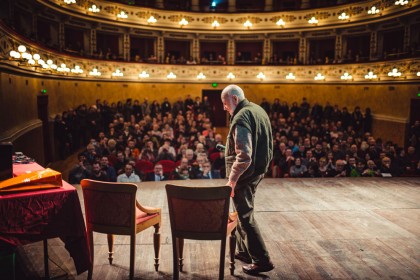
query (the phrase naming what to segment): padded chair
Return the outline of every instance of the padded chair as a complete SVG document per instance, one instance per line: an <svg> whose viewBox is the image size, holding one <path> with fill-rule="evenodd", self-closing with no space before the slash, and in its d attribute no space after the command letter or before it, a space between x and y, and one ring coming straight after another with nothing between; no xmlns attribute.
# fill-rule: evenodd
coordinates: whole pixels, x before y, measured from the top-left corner
<svg viewBox="0 0 420 280"><path fill-rule="evenodd" d="M151 161L143 160L138 160L136 163L135 169L139 172L144 175L150 172L153 172L153 163Z"/></svg>
<svg viewBox="0 0 420 280"><path fill-rule="evenodd" d="M163 168L163 172L166 173L172 173L175 169L177 167L175 162L171 160L161 160L155 164L161 164Z"/></svg>
<svg viewBox="0 0 420 280"><path fill-rule="evenodd" d="M173 279L179 279L179 271L183 271L183 253L184 239L207 240L221 240L219 274L219 279L224 279L225 253L227 236L230 235L230 274L234 275L234 257L236 246L236 241L235 232L238 221L236 212L229 215L229 207L231 187L227 186L215 187L187 187L167 184L166 188L171 226L173 250Z"/></svg>
<svg viewBox="0 0 420 280"><path fill-rule="evenodd" d="M92 279L94 254L93 231L107 234L109 253L109 263L112 264L113 258L113 252L114 234L119 235L130 235L130 271L129 278L133 280L134 272L135 249L136 241L136 234L152 226L155 228L154 233L154 238L155 270L158 271L159 261L160 241L161 209L141 206L136 199L137 185L130 183L109 183L85 179L81 181L83 193L85 209L87 233L92 262L92 266L88 275L88 279Z"/></svg>

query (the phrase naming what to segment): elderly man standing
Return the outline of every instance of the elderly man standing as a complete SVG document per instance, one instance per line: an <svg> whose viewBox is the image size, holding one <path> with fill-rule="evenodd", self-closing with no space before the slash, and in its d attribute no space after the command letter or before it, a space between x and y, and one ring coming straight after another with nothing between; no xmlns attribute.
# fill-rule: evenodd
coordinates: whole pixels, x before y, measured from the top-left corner
<svg viewBox="0 0 420 280"><path fill-rule="evenodd" d="M238 213L239 223L237 235L238 247L239 252L235 254L235 258L250 264L242 267L245 273L254 275L263 272L271 271L274 267L271 261L254 216L254 198L257 187L267 171L273 155L273 143L271 126L269 118L266 112L259 106L247 100L242 89L238 86L234 85L229 85L222 91L221 98L225 112L228 111L231 116L230 123L230 129L227 138L225 154L226 168L226 174L228 177L228 181L227 185L231 186L234 205Z"/></svg>

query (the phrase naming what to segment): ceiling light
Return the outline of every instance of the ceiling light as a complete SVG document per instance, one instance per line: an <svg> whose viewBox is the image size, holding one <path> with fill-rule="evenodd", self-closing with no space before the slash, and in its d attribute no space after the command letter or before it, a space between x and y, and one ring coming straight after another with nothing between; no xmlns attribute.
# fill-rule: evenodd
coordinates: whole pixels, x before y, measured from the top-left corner
<svg viewBox="0 0 420 280"><path fill-rule="evenodd" d="M374 6L372 6L371 9L368 10L368 14L373 14L371 15L377 14L381 11Z"/></svg>
<svg viewBox="0 0 420 280"><path fill-rule="evenodd" d="M117 17L119 18L126 19L128 18L128 14L124 11L122 9L118 15L117 13Z"/></svg>
<svg viewBox="0 0 420 280"><path fill-rule="evenodd" d="M62 63L57 69L58 72L70 72L70 69L65 65L67 64Z"/></svg>
<svg viewBox="0 0 420 280"><path fill-rule="evenodd" d="M308 20L309 25L310 24L314 24L314 25L318 23L319 21L313 16L314 17L310 17L312 18Z"/></svg>
<svg viewBox="0 0 420 280"><path fill-rule="evenodd" d="M420 70L418 73L417 71L417 76L419 76L420 78Z"/></svg>
<svg viewBox="0 0 420 280"><path fill-rule="evenodd" d="M232 80L236 78L236 76L231 72L229 72L227 76L227 79Z"/></svg>
<svg viewBox="0 0 420 280"><path fill-rule="evenodd" d="M344 12L342 13L338 16L338 19L342 20L346 20L349 19L349 15L348 15Z"/></svg>
<svg viewBox="0 0 420 280"><path fill-rule="evenodd" d="M388 73L388 76L393 77L399 77L401 76L401 72L399 72L397 68L393 68L391 72Z"/></svg>
<svg viewBox="0 0 420 280"><path fill-rule="evenodd" d="M52 65L53 63L54 62L50 59L48 59L47 62L48 65Z"/></svg>
<svg viewBox="0 0 420 280"><path fill-rule="evenodd" d="M139 78L143 78L141 79L145 78L149 78L150 75L145 71L143 71L139 74Z"/></svg>
<svg viewBox="0 0 420 280"><path fill-rule="evenodd" d="M259 73L256 77L261 80L264 80L266 77L263 72L259 72Z"/></svg>
<svg viewBox="0 0 420 280"><path fill-rule="evenodd" d="M176 79L177 76L172 72L170 72L167 76L168 79Z"/></svg>
<svg viewBox="0 0 420 280"><path fill-rule="evenodd" d="M407 0L397 0L395 3L395 5L399 5L403 6L408 4L409 1Z"/></svg>
<svg viewBox="0 0 420 280"><path fill-rule="evenodd" d="M341 76L341 80L351 80L352 79L352 75L351 75L347 72L346 72Z"/></svg>
<svg viewBox="0 0 420 280"><path fill-rule="evenodd" d="M20 45L18 48L18 51L22 53L26 52L26 47L24 45Z"/></svg>
<svg viewBox="0 0 420 280"><path fill-rule="evenodd" d="M122 77L123 76L123 72L122 72L118 69L116 69L116 71L112 73L112 76L115 77Z"/></svg>
<svg viewBox="0 0 420 280"><path fill-rule="evenodd" d="M324 80L325 79L325 75L324 77L321 73L317 73L317 74L314 78L314 80Z"/></svg>
<svg viewBox="0 0 420 280"><path fill-rule="evenodd" d="M89 72L89 75L94 76L101 76L101 72L99 72L97 68L94 68L93 70Z"/></svg>
<svg viewBox="0 0 420 280"><path fill-rule="evenodd" d="M244 26L245 27L249 29L251 27L252 27L253 24L248 20L245 20L247 21L243 24Z"/></svg>
<svg viewBox="0 0 420 280"><path fill-rule="evenodd" d="M100 10L94 3L89 9L88 7L88 11L93 13L97 13L101 11Z"/></svg>
<svg viewBox="0 0 420 280"><path fill-rule="evenodd" d="M82 74L83 72L83 70L79 67L81 66L75 65L76 66L72 69L71 70L72 73L78 74Z"/></svg>
<svg viewBox="0 0 420 280"><path fill-rule="evenodd" d="M280 18L276 23L278 26L284 27L285 25L285 21L284 23L283 19Z"/></svg>
<svg viewBox="0 0 420 280"><path fill-rule="evenodd" d="M153 24L157 22L157 20L152 14L152 17L151 15L147 21L149 24Z"/></svg>
<svg viewBox="0 0 420 280"><path fill-rule="evenodd" d="M197 79L200 80L206 79L206 76L201 72L197 75Z"/></svg>
<svg viewBox="0 0 420 280"><path fill-rule="evenodd" d="M75 4L76 2L76 0L64 0L64 3L69 5L70 4Z"/></svg>
<svg viewBox="0 0 420 280"><path fill-rule="evenodd" d="M181 27L188 25L189 22L184 18L183 17L179 23Z"/></svg>
<svg viewBox="0 0 420 280"><path fill-rule="evenodd" d="M293 73L290 72L290 74L289 72L287 76L286 74L286 79L289 80L295 80L296 77L295 77Z"/></svg>
<svg viewBox="0 0 420 280"><path fill-rule="evenodd" d="M36 61L40 59L40 55L38 54L34 54L33 57L34 61L35 59Z"/></svg>
<svg viewBox="0 0 420 280"><path fill-rule="evenodd" d="M377 76L375 73L374 75L372 71L369 71L368 74L365 75L365 79L376 79L377 77Z"/></svg>
<svg viewBox="0 0 420 280"><path fill-rule="evenodd" d="M216 20L214 20L212 24L212 27L215 28L219 27L220 25L220 23Z"/></svg>

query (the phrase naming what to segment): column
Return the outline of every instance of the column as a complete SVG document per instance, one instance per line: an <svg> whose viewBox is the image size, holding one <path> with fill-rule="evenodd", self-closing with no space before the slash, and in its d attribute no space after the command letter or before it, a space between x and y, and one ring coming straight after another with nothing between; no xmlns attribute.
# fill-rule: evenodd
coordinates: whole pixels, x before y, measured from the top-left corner
<svg viewBox="0 0 420 280"><path fill-rule="evenodd" d="M155 3L155 7L159 9L163 9L164 7L164 0L156 0Z"/></svg>
<svg viewBox="0 0 420 280"><path fill-rule="evenodd" d="M191 0L191 10L194 11L198 11L200 10L199 1L200 0Z"/></svg>
<svg viewBox="0 0 420 280"><path fill-rule="evenodd" d="M271 41L268 37L267 39L267 34L265 40L264 38L263 51L263 57L262 64L269 64L271 55L271 45L272 47Z"/></svg>
<svg viewBox="0 0 420 280"><path fill-rule="evenodd" d="M336 62L340 60L342 60L343 56L343 52L342 35L340 34L336 34L335 43L335 54L334 58Z"/></svg>
<svg viewBox="0 0 420 280"><path fill-rule="evenodd" d="M408 52L410 51L411 37L411 27L409 23L408 23L404 25L404 27L403 50L404 52Z"/></svg>
<svg viewBox="0 0 420 280"><path fill-rule="evenodd" d="M265 6L264 11L272 11L273 9L273 0L265 0Z"/></svg>
<svg viewBox="0 0 420 280"><path fill-rule="evenodd" d="M310 0L302 0L301 3L301 7L299 8L303 9L307 9L310 8Z"/></svg>
<svg viewBox="0 0 420 280"><path fill-rule="evenodd" d="M228 0L228 12L235 12L236 10L236 0Z"/></svg>
<svg viewBox="0 0 420 280"><path fill-rule="evenodd" d="M90 32L90 54L93 55L97 50L97 38L96 40L97 30L95 29L91 29Z"/></svg>
<svg viewBox="0 0 420 280"><path fill-rule="evenodd" d="M59 48L61 52L65 47L65 27L64 23L60 22L59 25L58 39L59 43Z"/></svg>
<svg viewBox="0 0 420 280"><path fill-rule="evenodd" d="M370 41L370 56L369 54L370 60L374 60L378 59L378 55L377 32L376 30L372 31L371 30Z"/></svg>
<svg viewBox="0 0 420 280"><path fill-rule="evenodd" d="M32 32L34 35L34 37L37 41L38 39L38 34L37 30L38 32L37 25L37 13L33 13L35 14L32 14Z"/></svg>
<svg viewBox="0 0 420 280"><path fill-rule="evenodd" d="M233 36L231 33L230 38L228 41L227 48L227 64L232 65L234 64L235 56L235 42L233 38Z"/></svg>
<svg viewBox="0 0 420 280"><path fill-rule="evenodd" d="M130 61L130 34L127 32L123 34L123 57L124 61Z"/></svg>
<svg viewBox="0 0 420 280"><path fill-rule="evenodd" d="M191 50L191 55L197 62L198 64L200 61L200 42L198 38L198 34L197 33L196 38L195 37L192 41ZM189 59L188 57L187 59Z"/></svg>
<svg viewBox="0 0 420 280"><path fill-rule="evenodd" d="M302 33L301 36L299 40L299 62L303 64L307 64L308 58L308 42L307 37L306 39Z"/></svg>
<svg viewBox="0 0 420 280"><path fill-rule="evenodd" d="M157 57L158 63L164 63L165 55L164 41L163 32L162 35L158 36L157 39L156 44L156 48L155 52Z"/></svg>

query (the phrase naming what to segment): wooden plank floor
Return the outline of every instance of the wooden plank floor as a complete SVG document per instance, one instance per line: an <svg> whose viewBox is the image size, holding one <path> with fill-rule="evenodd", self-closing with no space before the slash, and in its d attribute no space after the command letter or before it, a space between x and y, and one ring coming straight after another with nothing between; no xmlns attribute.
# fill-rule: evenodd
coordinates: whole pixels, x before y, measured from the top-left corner
<svg viewBox="0 0 420 280"><path fill-rule="evenodd" d="M226 256L225 279L258 279L262 277L268 279L420 279L420 180L415 178L399 178L385 179L381 178L306 179L272 179L268 178L263 180L258 189L256 197L256 217L276 268L264 276L254 277L243 274L241 267L242 263L236 262L235 276L230 276ZM163 214L163 225L161 229L161 251L159 272L154 271L153 261L152 228L137 235L135 279L172 279L172 249L166 197L163 182L139 183L138 199L142 204L161 207ZM215 241L193 241L187 240L185 245L184 272L180 274L180 279L218 279L218 258L220 243ZM94 279L128 279L129 269L129 237L116 236L115 243L114 265L108 265L106 235L94 234L95 251ZM18 265L18 279L38 279L43 276L42 243L35 243L18 249L17 259ZM49 241L51 275L63 274L63 270L68 273L67 279L86 279L87 272L77 276L73 263L60 240L54 239ZM210 185L223 185L226 180L215 180L197 181L176 181L175 183L189 185L203 184ZM82 204L83 198L79 186L77 186Z"/></svg>

